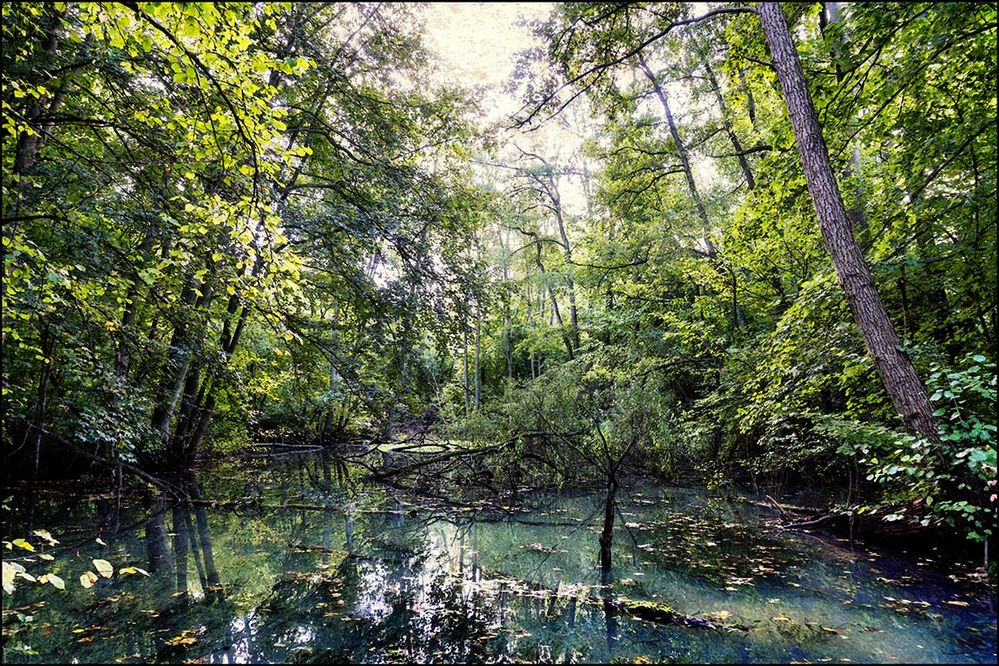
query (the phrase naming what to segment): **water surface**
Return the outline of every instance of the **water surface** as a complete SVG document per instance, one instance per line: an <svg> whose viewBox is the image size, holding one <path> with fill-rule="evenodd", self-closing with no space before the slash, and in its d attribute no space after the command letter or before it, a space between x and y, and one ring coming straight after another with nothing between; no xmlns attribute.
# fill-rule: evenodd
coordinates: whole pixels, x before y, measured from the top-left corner
<svg viewBox="0 0 999 666"><path fill-rule="evenodd" d="M264 461L229 463L198 475L199 504L111 496L87 499L43 492L30 504L18 497L6 538L45 528L62 543L42 549L57 559L25 563L34 575L54 570L68 582L66 591L22 582L4 601L5 656L12 662L183 662L216 663L341 661L364 662L554 661L559 662L995 662L995 597L954 575L952 563L850 545L827 537L782 532L771 524L772 516L750 504L692 490L642 487L622 492L614 541L615 569L609 585L600 584L597 536L603 508L600 494L531 495L530 509L432 502L381 486L344 489L317 459L301 457L278 466ZM654 601L732 628L709 629L653 623L617 612L609 600L624 599ZM117 573L86 590L77 581L95 557L149 571L150 577ZM211 504L251 496L253 505Z"/></svg>

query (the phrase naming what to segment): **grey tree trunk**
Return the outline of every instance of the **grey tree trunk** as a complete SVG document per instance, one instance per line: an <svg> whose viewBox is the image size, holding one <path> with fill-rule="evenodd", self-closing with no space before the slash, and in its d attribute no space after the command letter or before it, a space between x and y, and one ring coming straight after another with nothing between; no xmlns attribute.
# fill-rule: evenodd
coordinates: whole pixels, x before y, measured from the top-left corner
<svg viewBox="0 0 999 666"><path fill-rule="evenodd" d="M552 179L553 207L563 249L563 254L566 264L566 277L569 302L570 330L573 351L578 352L580 341L575 290L572 268L572 258L571 247L566 233L559 192L554 184L554 179Z"/></svg>
<svg viewBox="0 0 999 666"><path fill-rule="evenodd" d="M717 80L709 62L705 61L705 67L709 82L713 88L717 104L721 113L723 127L733 147L748 187L750 190L755 189L756 183L741 143L735 133L727 114L727 109Z"/></svg>
<svg viewBox="0 0 999 666"><path fill-rule="evenodd" d="M507 287L509 280L509 262L510 258L506 240L501 232L500 238L502 253L502 273L504 289L503 292L503 345L507 368L507 375L509 379L513 379L513 361L511 331L510 331L512 323L511 318L510 293Z"/></svg>
<svg viewBox="0 0 999 666"><path fill-rule="evenodd" d="M746 328L745 318L738 303L736 293L736 273L719 259L717 250L710 238L710 222L700 194L693 177L688 151L679 133L666 96L661 85L642 55L638 54L638 61L641 68L652 85L664 111L668 127L682 165L690 197L693 201L702 225L702 239L703 250L719 273L728 273L732 281L733 301L732 321L739 328Z"/></svg>
<svg viewBox="0 0 999 666"><path fill-rule="evenodd" d="M868 223L864 210L863 188L861 183L862 169L859 145L859 138L855 138L852 147L850 164L844 168L843 175L845 181L856 175L856 186L854 192L854 202L847 211L848 217L866 247L868 243L866 238ZM845 49L845 27L843 23L842 9L842 3L836 2L826 2L825 7L828 14L828 24L835 25L840 31L836 39L836 47L837 55L841 57ZM837 61L835 68L838 82L842 83L846 75Z"/></svg>
<svg viewBox="0 0 999 666"><path fill-rule="evenodd" d="M479 305L476 303L476 320L475 343L474 374L474 407L477 412L481 405L481 383L480 379L481 371L480 360L481 338L481 311Z"/></svg>
<svg viewBox="0 0 999 666"><path fill-rule="evenodd" d="M780 81L804 170L806 181L817 215L821 233L854 318L883 383L906 428L938 444L939 433L927 392L910 360L899 348L900 341L886 312L860 248L854 236L832 169L828 153L795 47L782 10L777 2L760 2L757 11L771 51L772 62Z"/></svg>
<svg viewBox="0 0 999 666"><path fill-rule="evenodd" d="M670 134L673 139L677 154L681 161L689 193L702 223L704 235L702 242L707 253L713 257L717 250L708 236L709 226L709 220L701 197L694 181L690 164L688 151L679 133L666 96L661 85L642 55L638 54L638 60L641 68L651 83L664 112Z"/></svg>
<svg viewBox="0 0 999 666"><path fill-rule="evenodd" d="M463 322L463 354L464 376L463 389L464 387L464 403L466 417L470 411L470 377L469 370L468 339L467 316Z"/></svg>
<svg viewBox="0 0 999 666"><path fill-rule="evenodd" d="M551 325L557 325L560 329L564 329L564 324L554 291L549 283L545 288L549 296L552 310L552 319ZM540 238L534 233L536 254L535 259L536 266L542 275L546 275L546 270L542 262L541 243ZM563 333L562 338L567 350L567 355L570 360L575 359L574 350L571 337ZM542 305L542 309L540 321L544 322L544 305ZM540 364L539 366L539 375L540 373Z"/></svg>

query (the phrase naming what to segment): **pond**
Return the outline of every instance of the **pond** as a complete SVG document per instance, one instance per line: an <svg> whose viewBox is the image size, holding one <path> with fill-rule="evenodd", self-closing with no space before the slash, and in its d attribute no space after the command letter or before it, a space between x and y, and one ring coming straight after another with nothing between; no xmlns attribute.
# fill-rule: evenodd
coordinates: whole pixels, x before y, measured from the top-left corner
<svg viewBox="0 0 999 666"><path fill-rule="evenodd" d="M610 579L600 579L597 538L604 504L602 494L531 494L522 508L423 500L385 486L340 487L318 458L294 457L278 465L266 460L221 464L198 475L199 502L172 504L166 500L68 496L50 492L15 500L5 539L46 528L61 543L31 552L5 550L5 558L29 556L28 570L36 575L52 570L66 581L66 590L21 581L4 602L5 657L12 662L422 662L538 661L545 662L995 662L996 600L984 587L964 580L941 558L884 551L814 535L779 531L766 510L689 489L635 487L621 491L614 543L615 568ZM712 622L713 628L653 622L620 611L620 600L651 601ZM85 589L78 581L95 558L110 561L116 572ZM56 559L39 561L42 551Z"/></svg>

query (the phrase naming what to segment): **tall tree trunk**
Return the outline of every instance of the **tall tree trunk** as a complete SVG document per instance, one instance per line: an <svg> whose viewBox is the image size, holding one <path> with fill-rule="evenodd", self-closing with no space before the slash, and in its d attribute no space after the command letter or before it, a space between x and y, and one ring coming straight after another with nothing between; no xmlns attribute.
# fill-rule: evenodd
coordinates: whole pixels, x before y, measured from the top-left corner
<svg viewBox="0 0 999 666"><path fill-rule="evenodd" d="M688 152L685 144L680 136L666 96L658 80L641 53L638 54L638 61L642 70L652 85L655 93L663 109L670 134L674 142L677 154L681 161L689 193L702 224L703 234L702 242L706 253L712 256L716 256L716 249L708 235L710 224L703 202L693 177Z"/></svg>
<svg viewBox="0 0 999 666"><path fill-rule="evenodd" d="M131 329L134 324L137 312L141 280L134 280L129 288L120 327L121 335L116 353L115 372L119 385L123 388L127 377L131 359L130 342ZM146 258L152 248L155 238L153 232L148 231L139 249L139 257Z"/></svg>
<svg viewBox="0 0 999 666"><path fill-rule="evenodd" d="M702 242L703 250L719 273L728 273L732 281L733 295L736 289L736 273L719 259L717 250L710 238L710 221L694 179L687 149L678 131L668 100L660 83L642 55L639 52L638 61L642 70L651 83L664 112L668 127L683 168L689 194L694 203L702 225ZM733 299L733 323L740 328L746 328L745 319L737 300Z"/></svg>
<svg viewBox="0 0 999 666"><path fill-rule="evenodd" d="M612 477L608 479L608 484L605 502L604 520L599 539L601 568L604 572L610 570L612 566L612 549L613 531L615 519L615 503L617 487L617 479Z"/></svg>
<svg viewBox="0 0 999 666"><path fill-rule="evenodd" d="M746 157L744 149L736 134L728 117L728 113L720 87L710 63L705 59L705 68L709 82L713 89L718 106L721 113L723 128L732 145L748 187L752 191L756 185L755 179Z"/></svg>
<svg viewBox="0 0 999 666"><path fill-rule="evenodd" d="M847 210L847 215L864 246L868 245L867 233L868 225L867 218L864 212L863 191L861 180L862 170L859 143L859 138L854 138L851 153L850 163L843 169L843 180L847 181L855 175L857 180L854 192L855 199L852 206ZM835 67L837 82L841 84L845 77L845 73L842 68L839 61L846 49L845 36L846 29L842 19L842 3L836 2L827 2L824 7L828 14L828 20L827 25L836 25L839 31L835 38L835 44L837 60Z"/></svg>
<svg viewBox="0 0 999 666"><path fill-rule="evenodd" d="M32 483L36 480L39 473L42 444L44 440L43 435L50 397L49 387L53 372L55 343L55 337L51 332L48 324L43 322L41 336L42 366L38 386L37 401L34 418L32 424L35 431L33 436L34 444L34 461L32 475Z"/></svg>
<svg viewBox="0 0 999 666"><path fill-rule="evenodd" d="M550 284L545 286L549 297L552 310L553 324L564 330L564 324L555 294ZM547 273L542 261L541 242L537 234L533 234L535 239L536 251L536 256L535 260L537 268L543 276ZM571 337L563 332L562 337L567 350L568 359L573 360L575 356ZM542 303L542 312L540 321L544 321L544 306ZM540 374L540 362L539 364L539 376Z"/></svg>
<svg viewBox="0 0 999 666"><path fill-rule="evenodd" d="M823 239L856 322L884 385L906 428L939 444L939 434L927 392L908 357L899 348L900 342L877 291L862 251L852 233L850 223L832 169L828 153L795 47L782 10L777 2L760 2L757 11L771 51L772 62L780 80L803 166L807 185L813 201Z"/></svg>
<svg viewBox="0 0 999 666"><path fill-rule="evenodd" d="M530 284L527 284L525 299L526 303L527 326L529 330L533 331L534 308L533 293ZM536 379L535 366L535 355L532 347L528 354L531 378L532 380Z"/></svg>
<svg viewBox="0 0 999 666"><path fill-rule="evenodd" d="M470 384L469 361L468 338L467 313L463 319L463 367L464 371L463 378L464 403L465 411L465 415L468 416L470 412Z"/></svg>
<svg viewBox="0 0 999 666"><path fill-rule="evenodd" d="M477 412L481 405L481 371L480 366L481 334L481 311L479 305L476 303L476 319L475 342L474 371L474 407Z"/></svg>
<svg viewBox="0 0 999 666"><path fill-rule="evenodd" d="M503 302L503 343L504 353L507 365L507 375L509 379L513 379L513 357L512 353L511 324L510 292L508 288L509 274L509 254L505 238L501 231L500 238L502 252Z"/></svg>
<svg viewBox="0 0 999 666"><path fill-rule="evenodd" d="M572 258L571 247L567 235L562 210L560 194L555 183L553 175L549 181L551 198L563 250L563 256L566 263L566 277L569 301L570 329L570 335L573 349L573 353L577 352L580 345L576 298L572 268Z"/></svg>

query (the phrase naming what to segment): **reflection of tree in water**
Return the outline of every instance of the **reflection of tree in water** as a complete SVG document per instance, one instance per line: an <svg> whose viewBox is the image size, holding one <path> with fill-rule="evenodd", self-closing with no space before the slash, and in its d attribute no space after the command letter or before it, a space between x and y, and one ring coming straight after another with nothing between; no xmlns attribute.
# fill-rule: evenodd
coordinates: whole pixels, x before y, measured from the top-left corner
<svg viewBox="0 0 999 666"><path fill-rule="evenodd" d="M192 558L200 586L198 596L208 601L214 601L223 597L219 576L216 566L206 511L201 501L198 484L192 474L183 478L183 486L189 494L191 501L177 502L170 507L172 541L166 527L167 504L162 497L152 499L152 512L145 522L145 536L149 570L165 590L171 587L169 579L174 578L171 595L185 601L190 594L188 575Z"/></svg>
<svg viewBox="0 0 999 666"><path fill-rule="evenodd" d="M543 582L529 583L482 570L478 556L480 525L473 520L453 521L431 511L407 512L397 500L388 513L346 513L341 528L333 529L334 511L311 514L322 516L322 536L318 572L289 573L276 583L255 618L253 634L261 638L242 651L242 656L256 661L287 660L292 653L298 661L477 661L506 656L520 658L565 658L580 652L579 638L602 635L605 623L608 643L617 639L616 611L608 606L590 602L581 604L575 594L558 597ZM553 636L532 638L531 633L551 631ZM568 629L562 641L557 634ZM340 540L331 537L339 531Z"/></svg>
<svg viewBox="0 0 999 666"><path fill-rule="evenodd" d="M158 659L169 659L184 653L184 639L192 638L199 644L224 644L230 641L231 619L235 614L235 607L226 598L216 565L207 514L201 501L199 484L192 474L187 474L178 481L190 497L169 507L161 496L153 499L150 513L145 522L145 537L150 583L156 592L152 596L160 602L155 617L158 631L142 632L153 637L149 649L139 651L143 654L155 654ZM189 578L192 564L197 576L197 586ZM171 520L169 533L166 524L168 512Z"/></svg>

